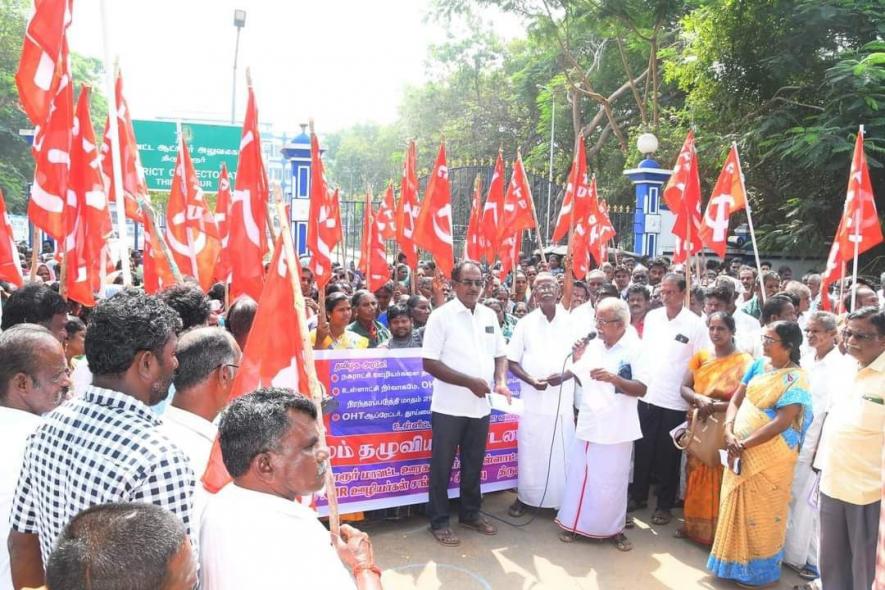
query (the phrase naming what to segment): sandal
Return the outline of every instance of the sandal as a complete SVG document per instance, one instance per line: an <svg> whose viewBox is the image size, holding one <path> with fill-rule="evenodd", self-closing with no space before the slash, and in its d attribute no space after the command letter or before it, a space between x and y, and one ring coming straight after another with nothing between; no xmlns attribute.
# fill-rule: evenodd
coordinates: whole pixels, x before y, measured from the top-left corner
<svg viewBox="0 0 885 590"><path fill-rule="evenodd" d="M516 518L522 517L526 514L528 506L518 499L509 507L508 512L509 516Z"/></svg>
<svg viewBox="0 0 885 590"><path fill-rule="evenodd" d="M460 522L461 526L475 531L485 535L497 535L497 528L482 517L475 519L477 520L466 522Z"/></svg>
<svg viewBox="0 0 885 590"><path fill-rule="evenodd" d="M626 518L625 523L625 528L628 529L632 529L636 527L635 522L633 517L628 515Z"/></svg>
<svg viewBox="0 0 885 590"><path fill-rule="evenodd" d="M671 511L661 510L660 509L655 511L652 517L652 523L658 525L664 526L670 523L673 517L673 515L669 512Z"/></svg>
<svg viewBox="0 0 885 590"><path fill-rule="evenodd" d="M567 531L561 531L558 537L561 542L566 543L570 543L574 542L576 537L575 533Z"/></svg>
<svg viewBox="0 0 885 590"><path fill-rule="evenodd" d="M818 579L820 577L818 571L807 565L797 572L797 574L800 578L804 580L811 581Z"/></svg>
<svg viewBox="0 0 885 590"><path fill-rule="evenodd" d="M460 545L460 540L451 528L447 527L437 529L429 529L436 541L445 546L456 546Z"/></svg>
<svg viewBox="0 0 885 590"><path fill-rule="evenodd" d="M623 533L619 533L610 539L618 550L624 552L631 551L633 548L633 544L629 540Z"/></svg>
<svg viewBox="0 0 885 590"><path fill-rule="evenodd" d="M673 537L679 539L684 539L688 538L688 534L684 528L680 527L680 528L676 529L673 534Z"/></svg>

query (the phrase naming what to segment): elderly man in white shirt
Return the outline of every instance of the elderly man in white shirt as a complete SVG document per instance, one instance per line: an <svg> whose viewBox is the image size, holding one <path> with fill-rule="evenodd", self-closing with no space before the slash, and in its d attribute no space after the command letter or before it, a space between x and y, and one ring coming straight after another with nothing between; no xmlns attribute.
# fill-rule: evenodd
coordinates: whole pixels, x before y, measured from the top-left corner
<svg viewBox="0 0 885 590"><path fill-rule="evenodd" d="M63 347L53 333L41 325L24 323L15 325L0 334L0 446L3 450L3 459L0 463L0 538L6 539L10 529L9 520L11 506L22 463L27 438L41 422L40 417L58 406L64 398L70 383L67 374L67 364ZM0 590L11 590L13 586L10 569L9 553L4 548L0 553Z"/></svg>
<svg viewBox="0 0 885 590"><path fill-rule="evenodd" d="M579 412L575 442L572 447L564 496L556 521L563 530L559 540L571 543L576 535L610 539L620 551L629 551L633 546L623 533L626 524L627 498L633 442L642 436L637 409L637 398L645 395L647 378L644 372L639 339L626 337L630 321L629 308L623 300L607 297L598 303L596 324L599 336L583 346L576 348L573 372L582 385L584 393Z"/></svg>
<svg viewBox="0 0 885 590"><path fill-rule="evenodd" d="M227 403L241 358L241 351L233 336L222 328L214 327L203 327L191 330L182 335L176 346L176 355L179 365L174 378L175 396L163 415L160 430L188 456L197 480L194 497L193 530L199 531L199 521L207 500L208 494L199 481L206 469L213 444L217 434L217 428L213 422Z"/></svg>
<svg viewBox="0 0 885 590"><path fill-rule="evenodd" d="M527 384L520 395L525 407L518 427L518 472L517 499L508 511L512 517L521 517L528 507L559 508L566 474L566 451L571 448L575 428L573 414L574 383L568 370L571 350L572 317L558 302L559 290L555 276L544 271L536 276L533 289L538 307L518 322L508 345L509 370L518 378Z"/></svg>
<svg viewBox="0 0 885 590"><path fill-rule="evenodd" d="M810 505L808 501L814 481L812 463L816 455L823 423L834 396L839 393L852 381L858 365L853 358L843 355L837 345L837 317L830 312L818 311L810 313L804 330L809 346L802 351L801 365L808 375L809 387L812 397L813 419L805 434L796 464L791 494L789 519L784 550L784 563L799 572L804 579L817 578L820 528L820 518L818 509Z"/></svg>
<svg viewBox="0 0 885 590"><path fill-rule="evenodd" d="M205 590L241 590L247 588L333 590L373 590L381 588L380 573L374 562L372 547L367 535L347 525L341 525L340 538L330 534L319 521L314 511L298 502L295 498L309 495L323 487L329 463L329 449L320 445L316 410L312 402L288 389L263 388L234 400L223 413L219 423L219 438L223 461L234 481L210 498L204 514L200 535L201 587Z"/></svg>
<svg viewBox="0 0 885 590"><path fill-rule="evenodd" d="M680 479L681 451L675 447L669 434L671 430L685 421L688 405L681 395L681 385L691 357L709 344L708 330L701 319L684 306L686 282L682 274L667 273L661 281L660 292L663 307L650 311L646 317L643 336L643 350L647 357L648 375L648 391L639 404L639 414L643 437L636 441L633 482L630 488L630 510L647 506L651 473L657 474L657 506L652 518L653 524L666 525L671 521Z"/></svg>
<svg viewBox="0 0 885 590"><path fill-rule="evenodd" d="M478 302L483 285L482 273L476 263L467 261L456 264L452 272L452 282L456 297L433 311L426 324L422 352L424 370L434 377L431 407L432 445L428 514L434 538L443 546L457 546L461 541L449 525L449 508L448 487L456 451L460 448L460 494L459 521L462 526L487 535L494 535L498 530L480 515L482 499L480 485L489 427L490 405L486 396L493 391L510 398L510 392L506 383L507 363L505 342L495 312Z"/></svg>

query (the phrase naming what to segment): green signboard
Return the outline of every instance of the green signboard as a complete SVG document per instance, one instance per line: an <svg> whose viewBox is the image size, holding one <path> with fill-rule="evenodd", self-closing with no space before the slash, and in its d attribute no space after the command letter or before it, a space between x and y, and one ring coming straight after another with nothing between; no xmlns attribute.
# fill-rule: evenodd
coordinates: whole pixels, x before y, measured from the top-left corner
<svg viewBox="0 0 885 590"><path fill-rule="evenodd" d="M206 192L216 192L221 164L226 163L232 186L235 178L241 133L241 127L230 125L167 121L145 120L133 120L133 126L138 145L139 154L144 171L148 190L170 191L178 149L178 132L179 126L186 139L201 187Z"/></svg>

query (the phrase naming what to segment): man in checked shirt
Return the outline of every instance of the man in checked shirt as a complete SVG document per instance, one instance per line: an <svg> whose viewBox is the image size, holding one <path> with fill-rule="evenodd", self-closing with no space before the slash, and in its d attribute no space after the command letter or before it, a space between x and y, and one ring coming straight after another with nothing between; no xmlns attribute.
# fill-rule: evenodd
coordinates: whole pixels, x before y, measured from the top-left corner
<svg viewBox="0 0 885 590"><path fill-rule="evenodd" d="M181 322L176 312L158 299L135 290L126 290L100 303L93 312L86 336L86 357L94 379L83 395L67 402L45 416L44 423L29 437L11 510L9 545L14 587L44 585L44 564L63 529L76 514L91 506L115 502L142 502L158 505L178 516L194 540L197 532L190 529L195 478L187 456L156 429L161 422L148 408L166 398L177 364L174 352Z"/></svg>

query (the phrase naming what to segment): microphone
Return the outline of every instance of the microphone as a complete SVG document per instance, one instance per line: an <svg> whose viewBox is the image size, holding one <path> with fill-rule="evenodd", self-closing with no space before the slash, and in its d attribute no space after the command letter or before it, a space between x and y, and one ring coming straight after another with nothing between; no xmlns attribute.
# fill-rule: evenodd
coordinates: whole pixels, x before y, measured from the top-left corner
<svg viewBox="0 0 885 590"><path fill-rule="evenodd" d="M597 338L598 334L596 330L591 330L587 335L583 337L578 339L574 344L572 350L567 357L574 357L575 351L576 348L580 348L585 346L591 341Z"/></svg>

